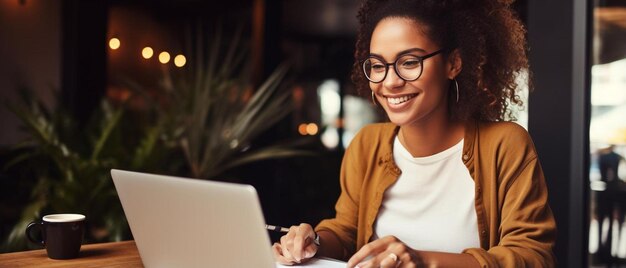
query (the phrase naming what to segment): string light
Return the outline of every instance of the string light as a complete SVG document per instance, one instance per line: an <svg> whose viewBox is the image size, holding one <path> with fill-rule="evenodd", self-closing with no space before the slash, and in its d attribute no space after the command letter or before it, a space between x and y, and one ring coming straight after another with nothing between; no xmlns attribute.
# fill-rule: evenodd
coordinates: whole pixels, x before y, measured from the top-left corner
<svg viewBox="0 0 626 268"><path fill-rule="evenodd" d="M304 136L307 135L317 135L319 130L319 128L317 124L313 123L303 123L298 126L298 132L299 134Z"/></svg>
<svg viewBox="0 0 626 268"><path fill-rule="evenodd" d="M183 67L186 63L186 59L184 55L180 54L174 58L174 64L178 67Z"/></svg>
<svg viewBox="0 0 626 268"><path fill-rule="evenodd" d="M168 52L164 51L159 54L159 61L163 64L167 64L170 60L170 54Z"/></svg>
<svg viewBox="0 0 626 268"><path fill-rule="evenodd" d="M312 135L316 135L318 132L318 126L314 123L310 123L306 126L306 130L307 134Z"/></svg>
<svg viewBox="0 0 626 268"><path fill-rule="evenodd" d="M303 123L298 126L298 130L299 134L305 136L303 135L307 135L307 124L305 123Z"/></svg>
<svg viewBox="0 0 626 268"><path fill-rule="evenodd" d="M118 49L120 47L121 43L119 39L114 37L109 40L109 47L114 50Z"/></svg>
<svg viewBox="0 0 626 268"><path fill-rule="evenodd" d="M150 59L154 54L154 52L152 48L150 47L146 47L142 49L142 55L144 59Z"/></svg>

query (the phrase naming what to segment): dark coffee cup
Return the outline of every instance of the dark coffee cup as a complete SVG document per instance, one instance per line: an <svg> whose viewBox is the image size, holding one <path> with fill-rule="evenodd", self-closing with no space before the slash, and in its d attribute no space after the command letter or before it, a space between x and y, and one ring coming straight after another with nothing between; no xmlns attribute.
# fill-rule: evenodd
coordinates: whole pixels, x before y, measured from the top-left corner
<svg viewBox="0 0 626 268"><path fill-rule="evenodd" d="M31 222L26 229L26 236L31 242L45 246L49 258L54 259L69 259L77 257L81 247L83 239L85 227L84 228L85 216L80 214L54 214L44 216L42 222ZM34 231L40 232L42 239L36 239L32 236Z"/></svg>

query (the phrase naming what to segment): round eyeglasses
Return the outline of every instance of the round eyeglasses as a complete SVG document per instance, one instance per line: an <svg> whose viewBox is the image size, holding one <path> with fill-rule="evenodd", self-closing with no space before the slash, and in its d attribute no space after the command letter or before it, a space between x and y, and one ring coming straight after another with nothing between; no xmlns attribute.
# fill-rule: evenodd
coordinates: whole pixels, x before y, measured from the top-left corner
<svg viewBox="0 0 626 268"><path fill-rule="evenodd" d="M432 53L422 56L418 56L410 54L404 54L400 56L392 63L386 63L381 57L372 55L363 61L362 67L366 77L370 81L374 83L381 83L386 77L390 66L393 66L396 73L399 77L405 81L415 81L421 76L423 69L423 61L444 51L443 48Z"/></svg>

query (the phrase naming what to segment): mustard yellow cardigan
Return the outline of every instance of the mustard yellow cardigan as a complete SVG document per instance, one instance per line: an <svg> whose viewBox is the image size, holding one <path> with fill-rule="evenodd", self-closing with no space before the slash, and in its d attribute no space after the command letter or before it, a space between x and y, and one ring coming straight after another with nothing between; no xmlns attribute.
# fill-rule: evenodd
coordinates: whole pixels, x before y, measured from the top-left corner
<svg viewBox="0 0 626 268"><path fill-rule="evenodd" d="M463 151L463 161L475 183L475 203L481 248L466 248L463 253L470 254L478 260L482 267L554 267L555 259L552 251L556 235L556 227L552 212L548 204L548 195L544 177L532 140L525 129L514 123L508 122L473 122L467 122ZM392 150L393 142L399 128L391 123L380 123L366 126L357 134L346 151L343 159L340 177L341 194L335 206L336 214L335 218L324 220L316 227L316 231L325 230L333 232L342 243L344 260L348 258L364 245L369 242L372 236L374 222L381 204L385 190L397 180L401 172L394 162ZM427 232L430 230L414 230L418 232Z"/></svg>

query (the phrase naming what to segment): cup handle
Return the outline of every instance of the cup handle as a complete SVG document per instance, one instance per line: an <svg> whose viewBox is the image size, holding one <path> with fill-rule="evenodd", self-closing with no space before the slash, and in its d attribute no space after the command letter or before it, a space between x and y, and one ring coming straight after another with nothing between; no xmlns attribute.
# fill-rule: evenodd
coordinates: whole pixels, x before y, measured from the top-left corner
<svg viewBox="0 0 626 268"><path fill-rule="evenodd" d="M33 243L38 244L42 245L40 246L45 246L45 241L33 238L32 233L35 230L39 230L37 231L42 232L43 230L43 223L39 222L30 222L26 228L25 232L27 239Z"/></svg>

